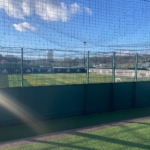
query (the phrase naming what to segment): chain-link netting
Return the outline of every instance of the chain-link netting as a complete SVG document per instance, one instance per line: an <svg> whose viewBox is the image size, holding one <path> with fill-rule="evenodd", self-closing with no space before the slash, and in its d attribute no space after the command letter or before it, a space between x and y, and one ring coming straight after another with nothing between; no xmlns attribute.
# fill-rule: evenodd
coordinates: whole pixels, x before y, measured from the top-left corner
<svg viewBox="0 0 150 150"><path fill-rule="evenodd" d="M143 53L143 52L139 54L138 59L138 70L137 74L138 78L138 81L150 81L150 52L147 51L147 53Z"/></svg>
<svg viewBox="0 0 150 150"><path fill-rule="evenodd" d="M20 47L31 48L71 50L84 50L84 46L89 51L102 51L108 52L117 48L120 48L128 51L134 49L140 50L150 46L150 36L149 38L150 26L149 27L150 19L149 20L150 13L150 4L148 0L122 0L124 1L116 0L50 0L0 0L0 42L0 46L7 47Z"/></svg>
<svg viewBox="0 0 150 150"><path fill-rule="evenodd" d="M16 87L21 86L21 52L20 48L4 48L0 47L0 87Z"/></svg>
<svg viewBox="0 0 150 150"><path fill-rule="evenodd" d="M115 82L130 82L134 81L135 75L135 53L129 52L123 52L125 51L121 52L122 51L116 53L115 70Z"/></svg>
<svg viewBox="0 0 150 150"><path fill-rule="evenodd" d="M90 52L89 59L89 70L90 74L89 75L89 83L101 83L112 82L112 59L113 53L97 52Z"/></svg>
<svg viewBox="0 0 150 150"><path fill-rule="evenodd" d="M24 74L24 86L30 86L34 85L38 86L45 85L52 85L71 84L81 84L85 83L85 73L86 71L84 65L84 53L76 51L48 50L47 50L26 49L25 48L23 64L24 68L23 70Z"/></svg>
<svg viewBox="0 0 150 150"><path fill-rule="evenodd" d="M149 63L150 35L150 1L148 0L111 0L41 0L0 0L0 72L0 81L1 87L32 86L50 85L73 84L94 83L117 82L146 81L149 80ZM23 47L23 55L21 52L21 47ZM89 50L89 56L87 53Z"/></svg>
<svg viewBox="0 0 150 150"><path fill-rule="evenodd" d="M101 52L77 51L58 50L44 49L32 49L22 48L0 47L0 87L9 87L32 86L41 86L56 85L79 84L98 83L125 82L150 81L150 51L131 51Z"/></svg>

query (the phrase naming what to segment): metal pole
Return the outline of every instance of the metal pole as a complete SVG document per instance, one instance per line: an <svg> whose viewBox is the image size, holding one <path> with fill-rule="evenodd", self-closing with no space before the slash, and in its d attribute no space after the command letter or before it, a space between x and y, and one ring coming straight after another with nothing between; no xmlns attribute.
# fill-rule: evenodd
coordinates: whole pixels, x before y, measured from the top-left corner
<svg viewBox="0 0 150 150"><path fill-rule="evenodd" d="M134 81L137 82L137 74L138 62L138 53L136 53L135 58L135 72Z"/></svg>
<svg viewBox="0 0 150 150"><path fill-rule="evenodd" d="M22 115L24 115L24 103L23 94L24 96L23 91L24 84L23 75L23 48L21 48L21 92L22 106Z"/></svg>
<svg viewBox="0 0 150 150"><path fill-rule="evenodd" d="M23 47L21 50L21 87L25 86L24 85L23 76Z"/></svg>
<svg viewBox="0 0 150 150"><path fill-rule="evenodd" d="M86 83L89 84L89 51L87 51L87 66L86 79Z"/></svg>
<svg viewBox="0 0 150 150"><path fill-rule="evenodd" d="M112 68L112 82L115 83L115 62L116 52L114 52L113 55Z"/></svg>
<svg viewBox="0 0 150 150"><path fill-rule="evenodd" d="M86 48L86 43L88 42L83 42L84 44L84 68L86 66L85 59L85 58L86 52L85 54Z"/></svg>

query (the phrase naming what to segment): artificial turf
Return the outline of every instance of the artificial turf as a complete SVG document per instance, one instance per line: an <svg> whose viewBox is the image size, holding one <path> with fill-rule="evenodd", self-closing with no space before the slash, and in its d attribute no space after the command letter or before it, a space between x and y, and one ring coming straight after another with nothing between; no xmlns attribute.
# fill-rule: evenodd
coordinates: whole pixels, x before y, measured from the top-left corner
<svg viewBox="0 0 150 150"><path fill-rule="evenodd" d="M107 123L124 120L128 119L137 118L141 117L150 116L150 107L144 107L142 108L130 109L112 112L108 112L97 114L89 115L85 116L81 116L66 118L50 120L39 122L44 125L45 129L41 129L41 130L40 134L44 134L57 132L62 131L79 128L102 124ZM0 136L0 142L1 142L18 139L34 136L39 135L39 133L37 133L29 126L35 126L33 125L38 124L38 122L34 122L36 123L25 124L15 125L14 126L0 127Z"/></svg>
<svg viewBox="0 0 150 150"><path fill-rule="evenodd" d="M86 74L84 73L70 73L66 74L24 74L24 86L39 86L56 85L75 84L85 84L86 82ZM21 75L19 74L15 74L17 75L11 74L13 75L0 75L0 87L20 87L21 85ZM112 82L112 76L110 75L98 74L90 73L89 76L89 83L108 83ZM123 82L130 82L134 81L134 78L131 77L115 76L121 78Z"/></svg>
<svg viewBox="0 0 150 150"><path fill-rule="evenodd" d="M73 135L66 137L53 140L49 141L39 140L35 140L34 142L36 143L32 144L26 145L19 147L9 149L11 150L21 150L19 149L26 150L35 150L39 149L44 150L75 150L79 149L86 150L133 150L149 150L150 148L150 141L149 143L150 135L150 121L144 121L146 122L135 123L123 125L115 127L112 127L101 130L85 133L80 133L77 135Z"/></svg>
<svg viewBox="0 0 150 150"><path fill-rule="evenodd" d="M52 85L56 85L73 84L82 84L86 83L86 74L82 73L73 73L69 74L69 73L67 74L24 74L24 86L39 86ZM17 87L21 86L21 74L15 75L11 74L13 75L1 75L0 78L0 87ZM89 78L89 82L92 83L98 83L107 82L111 82L112 78L111 75L92 74L90 74ZM4 83L5 81L5 85Z"/></svg>

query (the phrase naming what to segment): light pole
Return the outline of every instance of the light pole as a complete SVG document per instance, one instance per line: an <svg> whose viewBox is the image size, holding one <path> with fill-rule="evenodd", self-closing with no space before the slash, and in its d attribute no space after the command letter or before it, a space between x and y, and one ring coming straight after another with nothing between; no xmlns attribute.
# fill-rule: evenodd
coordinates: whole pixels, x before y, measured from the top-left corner
<svg viewBox="0 0 150 150"><path fill-rule="evenodd" d="M87 42L83 42L84 46L84 68L85 66L85 57L86 45Z"/></svg>

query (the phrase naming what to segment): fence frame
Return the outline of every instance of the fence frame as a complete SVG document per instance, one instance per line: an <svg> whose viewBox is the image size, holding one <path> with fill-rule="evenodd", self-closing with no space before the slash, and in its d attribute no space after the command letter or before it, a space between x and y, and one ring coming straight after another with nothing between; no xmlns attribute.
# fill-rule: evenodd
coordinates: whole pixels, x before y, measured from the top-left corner
<svg viewBox="0 0 150 150"><path fill-rule="evenodd" d="M80 55L81 52L83 55L83 60L81 59L82 60L84 64L82 65L84 66L86 71L84 72L86 73L84 83L88 84L91 83L90 80L92 77L90 75L91 72L90 71L91 68L90 63L90 58L97 56L97 54L101 53L102 55L98 56L97 59L102 58L104 53L104 59L106 53L104 52L97 52L91 53L91 51L83 51L85 52L79 51L70 51L72 50L68 51L67 56L70 52L70 54L76 52ZM113 83L117 82L116 79L118 67L117 69L117 57L120 57L120 60L122 56L124 56L128 55L128 53L124 53L123 54L123 50L120 54L120 52L106 52L108 53L108 57L111 57L112 55L111 65L111 74L110 74L112 79L109 81L107 82L109 83ZM24 72L25 66L24 62L28 56L26 54L26 50L25 52L24 48L20 48L21 60L21 68L20 66L21 74L21 81L20 86L22 87L26 86L24 84ZM139 56L138 52L134 53L130 53L129 52L129 57L130 55L131 54L134 58L133 69L132 69L134 72L133 81L136 82L138 81L138 74L139 68L138 64ZM124 80L124 78L128 80L129 74L128 76L124 76L123 79L123 81L118 81L121 82L127 82L125 81ZM98 69L110 69L106 67L105 67L101 67ZM99 79L97 78L98 79L97 83L101 83ZM105 83L105 79L108 77L103 77ZM11 50L12 49L10 47L8 50L9 53L9 49ZM66 52L61 50L60 50L61 52ZM36 50L43 51L39 49L38 49ZM33 67L32 69L32 74L33 72ZM107 73L105 74L104 72L104 75L107 75ZM120 80L122 79L119 76ZM55 50L58 51L60 51L59 50ZM13 52L12 50L11 54ZM95 83L95 82L96 81L92 82ZM26 49L29 50L31 49ZM119 54L121 55L116 55ZM72 57L71 54L70 56ZM125 68L120 68L123 69ZM123 71L122 74L124 73ZM124 75L119 75L122 76ZM70 82L69 85L71 84ZM43 86L45 85L40 85ZM46 51L45 49L44 51ZM47 51L49 51L48 49ZM55 51L54 49L53 51ZM100 72L99 74L101 74ZM32 51L31 52L32 54ZM28 52L27 53L28 55ZM29 59L30 61L30 58ZM35 73L36 75L36 72Z"/></svg>

